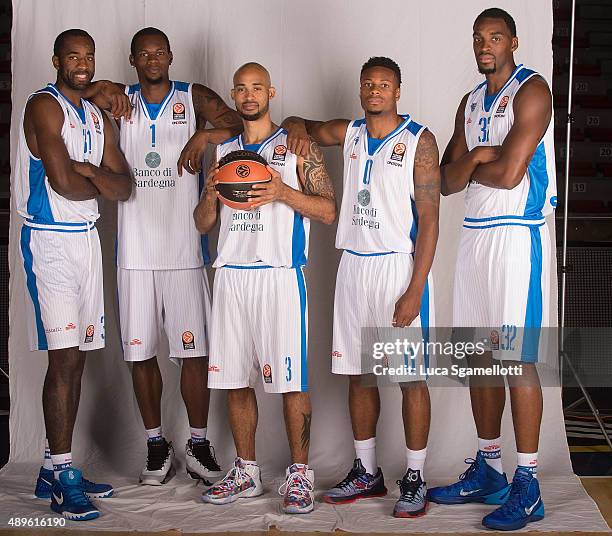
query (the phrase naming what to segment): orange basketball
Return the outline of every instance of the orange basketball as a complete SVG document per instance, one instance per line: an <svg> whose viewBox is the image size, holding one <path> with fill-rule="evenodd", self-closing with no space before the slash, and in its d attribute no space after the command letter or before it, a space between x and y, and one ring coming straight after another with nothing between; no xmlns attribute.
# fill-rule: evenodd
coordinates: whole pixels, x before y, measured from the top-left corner
<svg viewBox="0 0 612 536"><path fill-rule="evenodd" d="M231 208L239 210L249 210L255 202L249 197L248 193L254 185L271 182L271 175L267 168L267 161L260 155L251 151L242 150L230 152L219 160L219 170L216 176L218 182L215 187L219 195L221 202Z"/></svg>

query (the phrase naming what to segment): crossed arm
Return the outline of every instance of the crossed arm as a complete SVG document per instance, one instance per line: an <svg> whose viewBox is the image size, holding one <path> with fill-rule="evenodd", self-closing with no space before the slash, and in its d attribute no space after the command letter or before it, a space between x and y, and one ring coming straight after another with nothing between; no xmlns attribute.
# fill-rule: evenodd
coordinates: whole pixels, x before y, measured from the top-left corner
<svg viewBox="0 0 612 536"><path fill-rule="evenodd" d="M448 195L461 191L466 187L470 180L474 180L486 186L501 189L512 189L520 183L539 142L545 133L552 116L552 99L550 91L545 81L538 77L526 82L514 99L514 120L513 125L501 146L477 146L470 151L467 146L464 127L467 94L462 100L457 111L455 122L455 130L442 158L442 195Z"/></svg>
<svg viewBox="0 0 612 536"><path fill-rule="evenodd" d="M55 99L49 95L35 95L26 106L24 125L27 144L34 157L41 159L51 186L58 194L70 200L78 201L92 199L100 195L112 200L124 200L130 197L131 189L131 181L128 165L116 145L114 134L108 121L104 121L105 135L104 155L101 168L89 163L74 162L70 157L61 135L64 118L63 112Z"/></svg>

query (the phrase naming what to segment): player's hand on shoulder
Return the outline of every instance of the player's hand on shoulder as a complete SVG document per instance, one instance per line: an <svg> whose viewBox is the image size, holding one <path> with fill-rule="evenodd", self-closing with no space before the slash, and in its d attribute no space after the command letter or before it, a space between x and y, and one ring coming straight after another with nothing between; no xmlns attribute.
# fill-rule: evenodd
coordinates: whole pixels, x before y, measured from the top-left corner
<svg viewBox="0 0 612 536"><path fill-rule="evenodd" d="M206 182L204 190L204 196L209 197L218 197L218 194L215 188L215 186L219 183L216 177L219 171L219 167L217 163L209 169L206 179Z"/></svg>
<svg viewBox="0 0 612 536"><path fill-rule="evenodd" d="M194 174L199 173L201 169L201 164L208 142L208 134L202 130L197 130L189 140L181 152L177 163L178 175L181 176L184 168L188 173Z"/></svg>
<svg viewBox="0 0 612 536"><path fill-rule="evenodd" d="M87 178L95 178L97 170L97 167L92 164L88 162L82 162L71 160L73 170L83 176Z"/></svg>
<svg viewBox="0 0 612 536"><path fill-rule="evenodd" d="M392 323L392 327L409 327L415 318L419 315L422 298L422 293L409 286L405 293L400 297L396 303Z"/></svg>
<svg viewBox="0 0 612 536"><path fill-rule="evenodd" d="M91 97L92 102L104 110L110 113L114 119L119 119L122 117L128 120L132 112L132 106L129 98L124 91L119 85L107 80L100 80L93 85L98 92Z"/></svg>
<svg viewBox="0 0 612 536"><path fill-rule="evenodd" d="M291 122L286 125L287 131L287 144L288 150L297 155L304 158L308 156L311 141L312 141L306 130L305 124L302 122Z"/></svg>
<svg viewBox="0 0 612 536"><path fill-rule="evenodd" d="M257 201L252 207L253 209L275 201L283 201L288 187L282 180L281 175L276 170L269 166L265 166L271 175L271 182L253 185L253 189L248 192L249 196Z"/></svg>

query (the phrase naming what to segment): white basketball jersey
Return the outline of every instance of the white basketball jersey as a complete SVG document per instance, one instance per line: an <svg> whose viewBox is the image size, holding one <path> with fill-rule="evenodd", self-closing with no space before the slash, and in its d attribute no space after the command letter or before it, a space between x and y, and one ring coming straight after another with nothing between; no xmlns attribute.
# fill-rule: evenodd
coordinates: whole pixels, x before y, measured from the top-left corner
<svg viewBox="0 0 612 536"><path fill-rule="evenodd" d="M465 226L477 227L506 224L541 224L545 216L553 212L557 202L554 146L553 141L553 118L550 123L528 166L527 171L519 184L511 190L487 187L477 182L477 178L469 184L466 196L466 213ZM496 96L489 110L485 109L486 81L477 86L468 97L465 109L465 133L468 150L480 145L501 146L514 123L513 104L516 95L526 81L539 74L534 71L519 65Z"/></svg>
<svg viewBox="0 0 612 536"><path fill-rule="evenodd" d="M23 123L25 112L25 107L20 124L15 173L13 177L13 195L18 213L26 219L26 224L39 228L53 228L66 223L96 222L99 216L97 199L78 201L69 200L57 193L50 185L42 160L33 156L27 145ZM103 114L94 104L82 99L80 110L51 83L46 87L30 95L28 100L35 95L48 94L55 98L62 108L64 115L64 121L61 131L61 136L71 159L80 162L87 161L99 167L104 149L104 123Z"/></svg>
<svg viewBox="0 0 612 536"><path fill-rule="evenodd" d="M218 245L218 255L214 267L229 265L248 265L252 264L276 267L294 267L306 265L310 222L283 202L273 202L253 210L235 210L222 204L220 214L221 218ZM297 170L297 156L287 150L287 132L280 128L261 144L257 152L275 169L279 172L284 183L295 189L301 190ZM241 135L230 139L217 147L217 161L230 152L244 149L243 139Z"/></svg>
<svg viewBox="0 0 612 536"><path fill-rule="evenodd" d="M118 203L118 227L117 258L118 266L125 269L159 270L196 268L202 266L208 260L207 241L197 230L193 218L193 211L199 200L202 183L198 176L183 170L181 178L177 172L177 161L184 146L196 130L196 117L192 100L192 85L184 82L172 82L170 91L161 104L148 104L141 93L139 83L125 88L133 107L130 120L121 119L120 134L120 146L132 170L134 181L131 197L127 201Z"/></svg>
<svg viewBox="0 0 612 536"><path fill-rule="evenodd" d="M416 237L417 221L413 179L414 159L419 138L425 128L406 115L399 126L387 136L373 153L369 152L367 127L365 119L356 120L350 123L347 129L343 150L344 162L343 194L335 247L363 254L376 254L393 252L410 253L414 251Z"/></svg>

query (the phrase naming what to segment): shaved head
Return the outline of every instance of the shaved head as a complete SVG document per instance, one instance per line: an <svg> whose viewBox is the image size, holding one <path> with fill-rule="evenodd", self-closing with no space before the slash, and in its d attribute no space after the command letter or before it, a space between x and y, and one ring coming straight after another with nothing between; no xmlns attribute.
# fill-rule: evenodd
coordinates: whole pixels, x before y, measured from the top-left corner
<svg viewBox="0 0 612 536"><path fill-rule="evenodd" d="M238 68L233 77L233 82L234 86L240 83L241 78L242 78L246 75L258 75L262 83L267 87L271 87L271 80L270 75L268 71L265 67L258 63L254 62L249 62Z"/></svg>

